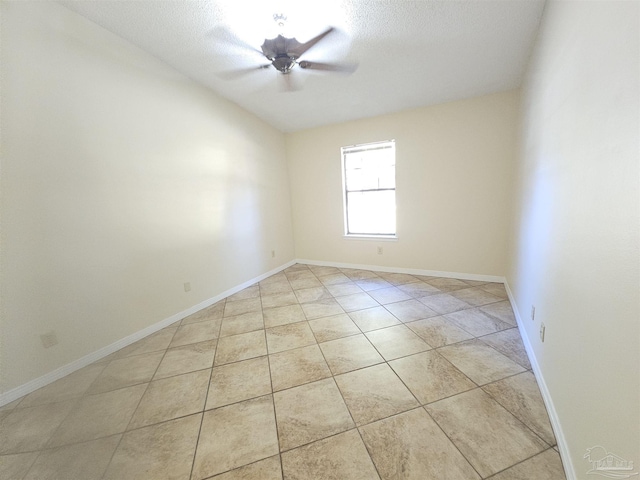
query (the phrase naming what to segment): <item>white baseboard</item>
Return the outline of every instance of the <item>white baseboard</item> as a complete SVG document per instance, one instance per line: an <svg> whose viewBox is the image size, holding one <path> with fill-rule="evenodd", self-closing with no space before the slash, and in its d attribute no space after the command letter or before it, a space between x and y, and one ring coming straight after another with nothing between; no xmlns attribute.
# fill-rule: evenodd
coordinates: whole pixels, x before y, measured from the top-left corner
<svg viewBox="0 0 640 480"><path fill-rule="evenodd" d="M296 259L297 263L320 266L330 266L340 268L346 268L367 270L390 273L403 273L415 275L429 276L450 278L454 278L464 280L472 280L501 283L505 283L505 277L489 275L464 273L458 272L447 272L428 270L416 269L397 267L389 267L374 265L352 264L348 263L330 262L301 259Z"/></svg>
<svg viewBox="0 0 640 480"><path fill-rule="evenodd" d="M525 328L512 292L506 279L504 283L515 316L522 340L528 356L542 396L546 407L556 440L559 452L561 457L567 480L575 480L577 479L574 467L571 461L569 450L558 415L551 396L536 358L532 345Z"/></svg>
<svg viewBox="0 0 640 480"><path fill-rule="evenodd" d="M234 287L220 294L208 299L145 328L113 343L67 364L11 390L0 394L0 407L7 404L72 373L96 361L154 333L200 310L216 303L223 299L240 291L258 282L295 264L294 260Z"/></svg>

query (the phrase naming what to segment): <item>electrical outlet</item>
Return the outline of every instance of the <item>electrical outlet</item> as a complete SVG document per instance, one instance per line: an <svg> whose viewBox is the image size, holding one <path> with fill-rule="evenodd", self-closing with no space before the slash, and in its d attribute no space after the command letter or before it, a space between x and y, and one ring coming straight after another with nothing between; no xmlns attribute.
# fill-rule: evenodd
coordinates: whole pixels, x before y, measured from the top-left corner
<svg viewBox="0 0 640 480"><path fill-rule="evenodd" d="M276 257L276 253L275 250L272 250L271 253L271 257L274 258Z"/></svg>
<svg viewBox="0 0 640 480"><path fill-rule="evenodd" d="M535 319L535 306L532 305L531 308L531 321L534 321Z"/></svg>
<svg viewBox="0 0 640 480"><path fill-rule="evenodd" d="M57 344L58 344L57 334L53 331L52 331L45 334L40 335L40 337L42 344L44 348L49 348Z"/></svg>
<svg viewBox="0 0 640 480"><path fill-rule="evenodd" d="M190 282L186 282L185 284L184 282L184 290L185 292L189 292L191 290L191 286Z"/></svg>
<svg viewBox="0 0 640 480"><path fill-rule="evenodd" d="M545 327L544 323L541 323L540 330L540 336L541 342L544 342L545 340Z"/></svg>
<svg viewBox="0 0 640 480"><path fill-rule="evenodd" d="M377 249L377 253L380 255L384 254L383 253L383 248L382 246L378 246Z"/></svg>

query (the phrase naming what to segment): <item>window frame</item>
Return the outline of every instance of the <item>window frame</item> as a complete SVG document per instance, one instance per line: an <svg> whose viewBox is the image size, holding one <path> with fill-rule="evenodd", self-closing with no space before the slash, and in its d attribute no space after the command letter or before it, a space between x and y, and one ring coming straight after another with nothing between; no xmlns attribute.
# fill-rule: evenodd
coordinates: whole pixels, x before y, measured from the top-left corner
<svg viewBox="0 0 640 480"><path fill-rule="evenodd" d="M343 191L343 208L344 238L353 239L397 240L397 215L395 219L394 233L351 233L349 230L348 205L348 193L357 192L394 191L394 209L397 205L396 198L397 185L395 180L396 168L396 152L395 139L341 147L342 193ZM391 149L394 160L394 188L384 188L360 190L347 190L347 183L346 160L347 154L362 151L378 150L379 149Z"/></svg>

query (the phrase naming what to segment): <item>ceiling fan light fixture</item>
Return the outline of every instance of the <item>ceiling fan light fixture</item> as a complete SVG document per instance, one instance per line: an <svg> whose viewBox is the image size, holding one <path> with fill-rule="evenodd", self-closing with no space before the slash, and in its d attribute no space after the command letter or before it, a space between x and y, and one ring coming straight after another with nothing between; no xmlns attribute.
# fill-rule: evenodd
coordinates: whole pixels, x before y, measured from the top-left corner
<svg viewBox="0 0 640 480"><path fill-rule="evenodd" d="M285 27L287 19L286 15L282 13L278 13L273 15L273 18L276 23L281 30Z"/></svg>

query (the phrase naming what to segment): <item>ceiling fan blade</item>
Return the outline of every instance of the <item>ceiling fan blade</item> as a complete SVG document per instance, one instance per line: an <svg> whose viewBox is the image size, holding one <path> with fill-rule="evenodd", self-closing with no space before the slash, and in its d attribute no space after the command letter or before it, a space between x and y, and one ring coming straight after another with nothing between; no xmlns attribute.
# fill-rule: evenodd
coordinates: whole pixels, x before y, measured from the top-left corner
<svg viewBox="0 0 640 480"><path fill-rule="evenodd" d="M239 38L231 31L224 27L218 26L210 31L210 34L217 42L224 43L235 46L248 51L254 52L264 57L263 52L259 49L247 43Z"/></svg>
<svg viewBox="0 0 640 480"><path fill-rule="evenodd" d="M305 69L323 71L329 71L350 74L356 71L358 67L358 64L337 64L316 62L306 61L300 61L299 64L300 68Z"/></svg>
<svg viewBox="0 0 640 480"><path fill-rule="evenodd" d="M329 28L320 34L308 41L304 43L296 45L289 51L287 53L291 54L295 54L296 58L298 58L301 56L320 41L335 30L333 27L329 27Z"/></svg>
<svg viewBox="0 0 640 480"><path fill-rule="evenodd" d="M272 64L263 64L265 65L254 66L237 69L223 71L217 73L217 76L225 80L233 80L238 79L259 70L268 69Z"/></svg>

